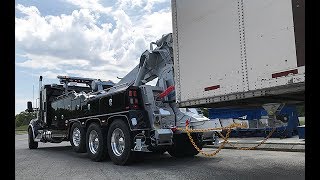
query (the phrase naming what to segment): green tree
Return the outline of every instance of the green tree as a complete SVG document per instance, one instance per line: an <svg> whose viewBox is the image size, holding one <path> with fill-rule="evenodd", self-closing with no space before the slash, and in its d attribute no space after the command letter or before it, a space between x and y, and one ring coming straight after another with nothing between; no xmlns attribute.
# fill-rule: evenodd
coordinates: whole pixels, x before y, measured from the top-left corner
<svg viewBox="0 0 320 180"><path fill-rule="evenodd" d="M209 118L209 113L207 108L201 108L203 107L200 108L204 116Z"/></svg>
<svg viewBox="0 0 320 180"><path fill-rule="evenodd" d="M297 108L298 116L305 116L305 105L304 104L302 105L298 105Z"/></svg>
<svg viewBox="0 0 320 180"><path fill-rule="evenodd" d="M27 112L23 111L21 112L15 116L15 127L18 127L24 125L28 125L30 121L31 120L35 118L36 118L36 112Z"/></svg>

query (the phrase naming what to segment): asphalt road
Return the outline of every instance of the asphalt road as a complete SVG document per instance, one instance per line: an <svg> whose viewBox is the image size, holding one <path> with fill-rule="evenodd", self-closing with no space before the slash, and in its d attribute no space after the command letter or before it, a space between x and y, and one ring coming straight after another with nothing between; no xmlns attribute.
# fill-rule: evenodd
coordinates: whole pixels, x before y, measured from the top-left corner
<svg viewBox="0 0 320 180"><path fill-rule="evenodd" d="M29 150L27 146L27 135L15 135L15 175L17 180L24 179L106 179L114 180L119 179L131 179L135 180L146 179L172 179L176 180L183 179L228 179L232 180L237 179L286 179L294 180L305 179L305 153L301 152L256 151L248 151L227 149L223 149L214 157L205 157L201 155L190 158L177 159L172 157L166 153L163 155L146 154L143 160L127 166L119 166L115 165L109 160L102 162L94 162L90 160L86 153L78 154L73 151L69 142L57 144L45 143L39 143L39 148L34 150ZM206 151L214 150L205 148Z"/></svg>

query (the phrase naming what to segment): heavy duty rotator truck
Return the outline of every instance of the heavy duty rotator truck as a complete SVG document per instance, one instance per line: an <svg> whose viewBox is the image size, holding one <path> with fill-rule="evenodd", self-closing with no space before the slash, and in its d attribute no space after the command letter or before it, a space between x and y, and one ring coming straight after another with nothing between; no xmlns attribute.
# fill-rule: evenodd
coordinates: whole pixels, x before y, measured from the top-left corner
<svg viewBox="0 0 320 180"><path fill-rule="evenodd" d="M57 76L62 85L52 84L42 86L42 77L40 77L40 101L38 110L38 117L30 122L28 130L29 148L34 149L38 147L38 142L58 143L69 140L74 150L79 153L86 152L93 161L100 161L108 157L116 164L121 165L127 164L137 157L137 152L151 152L162 153L166 152L175 157L195 156L198 152L191 143L186 133L176 129L184 128L187 120L190 127L199 129L219 127L221 125L203 116L198 108L177 108L175 100L172 51L172 34L167 34L157 41L150 44L150 50L146 50L141 56L139 64L116 84L110 81L103 81L94 79L64 76ZM193 138L200 149L207 142L212 142L215 138L215 133L213 131L202 133L192 133ZM146 83L158 78L155 87ZM28 101L28 110L33 111L32 104Z"/></svg>

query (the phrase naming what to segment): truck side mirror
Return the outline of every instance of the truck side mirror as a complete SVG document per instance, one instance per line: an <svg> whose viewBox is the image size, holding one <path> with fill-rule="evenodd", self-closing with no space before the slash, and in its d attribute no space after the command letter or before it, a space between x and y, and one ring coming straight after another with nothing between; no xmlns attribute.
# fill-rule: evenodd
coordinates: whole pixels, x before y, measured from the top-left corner
<svg viewBox="0 0 320 180"><path fill-rule="evenodd" d="M33 112L32 103L33 102L29 101L27 103L27 111L29 112Z"/></svg>

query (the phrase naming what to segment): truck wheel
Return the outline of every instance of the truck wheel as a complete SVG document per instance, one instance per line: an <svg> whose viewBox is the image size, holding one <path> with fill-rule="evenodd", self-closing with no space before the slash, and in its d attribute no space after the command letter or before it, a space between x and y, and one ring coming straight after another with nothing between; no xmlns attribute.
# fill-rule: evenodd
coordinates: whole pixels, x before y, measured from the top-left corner
<svg viewBox="0 0 320 180"><path fill-rule="evenodd" d="M38 142L35 142L33 138L33 135L32 128L29 128L28 131L28 143L29 149L34 149L38 148Z"/></svg>
<svg viewBox="0 0 320 180"><path fill-rule="evenodd" d="M133 146L133 142L130 131L128 126L124 121L120 120L116 120L112 122L108 131L107 142L108 152L110 157L114 164L120 165L124 165L129 163L133 160L134 154L135 153L130 150Z"/></svg>
<svg viewBox="0 0 320 180"><path fill-rule="evenodd" d="M79 153L86 152L86 144L85 129L81 127L81 125L80 124L76 122L75 124L74 122L70 130L70 142L75 152Z"/></svg>
<svg viewBox="0 0 320 180"><path fill-rule="evenodd" d="M188 134L178 134L173 136L173 145L169 150L168 148L168 153L172 156L177 158L186 157L191 157L197 155L199 152L194 148L189 139L187 135ZM192 134L192 137L196 144L201 150L203 146L203 143L202 143L197 139L196 134Z"/></svg>
<svg viewBox="0 0 320 180"><path fill-rule="evenodd" d="M100 161L105 160L108 154L107 155L106 140L106 131L100 127L97 123L92 123L87 130L86 137L86 146L89 157L94 161Z"/></svg>

